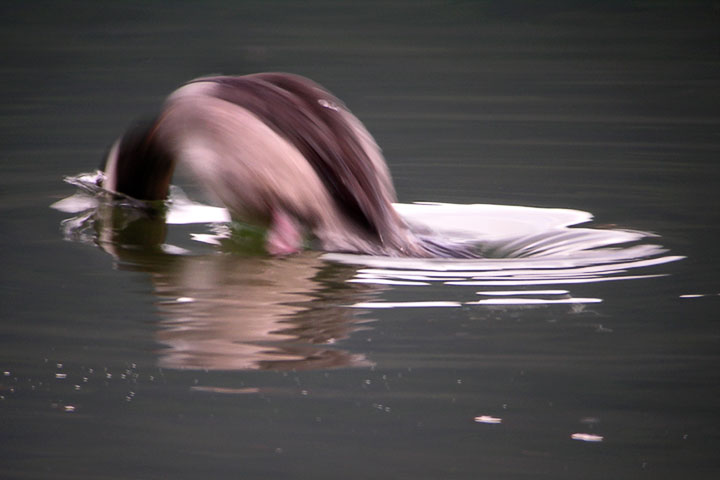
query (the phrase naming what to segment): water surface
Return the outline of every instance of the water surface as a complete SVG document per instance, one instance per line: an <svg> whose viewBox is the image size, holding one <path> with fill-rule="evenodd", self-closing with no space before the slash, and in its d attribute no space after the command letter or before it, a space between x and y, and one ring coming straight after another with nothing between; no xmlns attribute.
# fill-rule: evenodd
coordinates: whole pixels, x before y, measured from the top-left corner
<svg viewBox="0 0 720 480"><path fill-rule="evenodd" d="M0 287L0 478L495 478L717 478L720 440L718 232L720 69L717 7L711 2L561 2L551 8L530 2L217 2L203 4L130 2L101 6L93 2L22 2L1 6L0 233L3 266ZM383 148L397 185L401 212L413 221L434 223L450 235L481 237L490 258L468 263L403 261L308 252L281 260L253 251L253 232L230 234L222 217L193 223L147 221L125 209L96 212L94 202L65 212L49 206L78 192L62 178L93 170L114 138L135 118L153 112L167 93L189 78L210 73L237 74L276 70L307 74L337 94L369 128ZM193 199L204 202L192 183L181 177L176 180Z"/></svg>

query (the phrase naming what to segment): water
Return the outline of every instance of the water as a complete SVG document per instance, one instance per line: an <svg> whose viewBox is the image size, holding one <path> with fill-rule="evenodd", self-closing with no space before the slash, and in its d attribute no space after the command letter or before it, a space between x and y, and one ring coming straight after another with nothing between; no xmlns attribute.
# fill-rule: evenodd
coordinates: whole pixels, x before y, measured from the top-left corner
<svg viewBox="0 0 720 480"><path fill-rule="evenodd" d="M552 8L529 2L317 3L127 3L117 4L29 2L1 6L0 215L3 271L0 286L0 477L5 478L576 478L715 478L720 471L719 352L718 217L720 69L717 7L710 2L630 3L563 2ZM84 220L78 203L62 211L49 206L78 192L61 178L95 169L106 148L133 118L153 111L168 92L187 79L214 72L243 73L287 70L317 79L344 100L377 138L391 166L405 216L444 228L449 235L476 235L492 247L492 259L467 263L402 261L308 252L285 260L257 255L257 232L237 231L230 241L225 224L143 221L127 210L106 210ZM470 208L454 217L436 208ZM192 197L194 185L177 179ZM131 224L117 235L109 226Z"/></svg>

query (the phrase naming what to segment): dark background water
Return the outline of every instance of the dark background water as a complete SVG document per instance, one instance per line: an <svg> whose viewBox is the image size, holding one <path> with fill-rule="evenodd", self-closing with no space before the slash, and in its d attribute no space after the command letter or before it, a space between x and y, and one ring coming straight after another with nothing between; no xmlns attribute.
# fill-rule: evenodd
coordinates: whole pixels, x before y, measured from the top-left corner
<svg viewBox="0 0 720 480"><path fill-rule="evenodd" d="M0 376L0 478L540 478L716 478L720 471L720 373L717 191L720 184L720 4L711 1L663 2L400 1L384 2L47 2L3 2L0 12ZM405 309L364 312L337 307L368 296L394 301L468 296L478 288L435 286L422 290L400 286L379 290L348 289L343 280L353 272L306 257L288 265L317 272L298 311L280 309L293 336L307 340L279 348L287 353L319 343L303 363L262 363L264 370L163 368L174 314L157 301L164 292L180 296L183 265L151 253L124 264L99 248L63 240L59 223L68 216L48 207L73 191L61 177L95 168L109 144L136 117L153 112L168 93L189 78L212 73L241 74L259 71L288 71L312 77L343 99L382 145L402 201L472 202L570 208L591 211L599 223L652 231L671 252L688 258L650 272L670 274L660 278L579 285L572 294L604 300L588 307ZM225 270L207 296L238 299L237 327L282 300L261 297L262 286L288 294L272 275L289 276L286 264L231 253L225 263L200 267ZM578 432L604 436L598 444L570 440ZM497 426L472 421L479 414L503 418Z"/></svg>

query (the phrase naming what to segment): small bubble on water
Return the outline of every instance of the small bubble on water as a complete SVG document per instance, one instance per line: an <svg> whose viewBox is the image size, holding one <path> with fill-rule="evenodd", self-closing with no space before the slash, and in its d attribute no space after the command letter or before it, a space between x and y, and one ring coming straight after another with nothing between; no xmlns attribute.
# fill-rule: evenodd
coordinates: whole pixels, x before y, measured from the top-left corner
<svg viewBox="0 0 720 480"><path fill-rule="evenodd" d="M56 379L65 379L67 376L67 374L63 373L56 373L55 376Z"/></svg>
<svg viewBox="0 0 720 480"><path fill-rule="evenodd" d="M492 424L498 424L502 423L502 419L497 417L495 417L488 415L480 415L482 416L478 416L474 417L474 421L477 423Z"/></svg>
<svg viewBox="0 0 720 480"><path fill-rule="evenodd" d="M603 436L591 434L583 433L575 433L571 435L571 439L580 441L589 442L602 442L605 438Z"/></svg>
<svg viewBox="0 0 720 480"><path fill-rule="evenodd" d="M74 412L76 411L76 407L72 405L65 405L64 407L64 411L70 413Z"/></svg>
<svg viewBox="0 0 720 480"><path fill-rule="evenodd" d="M74 384L74 389L77 391L81 390L81 386L77 384L75 386Z"/></svg>
<svg viewBox="0 0 720 480"><path fill-rule="evenodd" d="M9 371L4 371L3 373L4 377L5 375L6 377L11 375L11 372Z"/></svg>

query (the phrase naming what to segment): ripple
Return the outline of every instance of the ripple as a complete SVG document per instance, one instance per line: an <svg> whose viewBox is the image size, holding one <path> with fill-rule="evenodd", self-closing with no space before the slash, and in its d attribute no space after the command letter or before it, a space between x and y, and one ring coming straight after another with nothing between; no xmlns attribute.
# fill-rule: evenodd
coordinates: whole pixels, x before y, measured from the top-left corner
<svg viewBox="0 0 720 480"><path fill-rule="evenodd" d="M573 226L590 221L593 217L590 213L576 210L494 205L412 204L397 204L396 208L414 229L429 230L449 241L478 244L487 257L479 259L429 259L382 257L362 255L330 253L324 255L325 259L367 267L358 271L358 279L392 279L453 284L534 285L540 284L585 283L604 280L638 278L627 274L632 270L664 264L685 258L681 256L666 255L667 249L655 244L643 243L647 238L658 238L656 234L624 229L578 228Z"/></svg>
<svg viewBox="0 0 720 480"><path fill-rule="evenodd" d="M323 259L358 266L355 277L348 281L369 284L425 287L433 285L498 287L498 290L484 290L476 293L483 298L459 303L463 305L516 306L600 303L602 298L574 298L567 289L538 290L531 287L544 286L564 286L602 282L647 279L668 275L654 268L685 258L677 255L669 255L664 247L648 241L658 239L656 234L629 229L575 227L593 219L592 214L578 210L478 204L466 205L425 203L396 205L397 210L414 229L432 232L450 241L477 245L487 255L484 259L434 259L398 258L332 253L324 254ZM420 304L458 306L441 298ZM400 302L392 306L399 308L414 305ZM365 308L390 308L374 305Z"/></svg>
<svg viewBox="0 0 720 480"><path fill-rule="evenodd" d="M571 285L656 278L669 274L657 267L685 258L669 254L665 248L657 244L658 234L628 229L578 227L594 219L591 213L580 210L485 204L414 203L393 205L413 231L444 241L470 245L482 252L484 259L401 258L339 253L324 253L321 260L355 266L354 274L345 283L419 289L435 286L447 287L446 294L420 301L366 302L348 303L347 307L373 309L404 308L455 308L459 306L484 306L519 307L557 305L582 305L602 302L602 298L573 296L568 289ZM63 231L67 239L95 243L98 230L93 224L107 199L100 188L102 171L65 178L67 182L79 187L76 193L51 205L55 209L77 215L63 221ZM230 216L226 209L193 202L178 187L172 187L165 220L168 225L210 226L213 233L199 232L186 233L191 245L213 245L221 248L234 238L233 229L227 226ZM465 301L457 301L457 288L486 287ZM169 255L187 255L194 252L185 248L163 243L162 250ZM536 288L554 285L561 288L549 289Z"/></svg>
<svg viewBox="0 0 720 480"><path fill-rule="evenodd" d="M422 301L420 302L361 302L348 306L354 308L376 309L395 308L417 308L440 307L459 307L463 304L459 302L437 301Z"/></svg>

